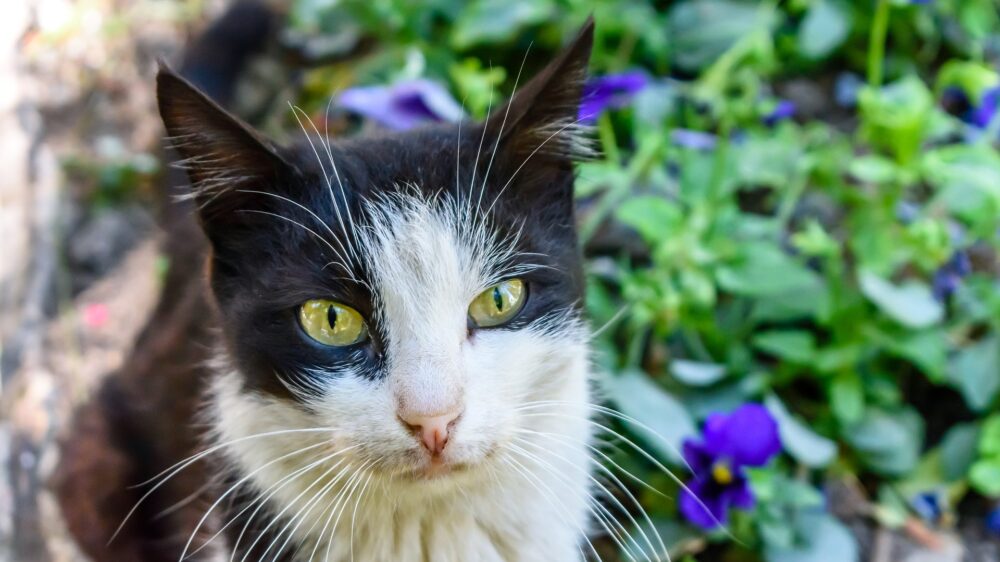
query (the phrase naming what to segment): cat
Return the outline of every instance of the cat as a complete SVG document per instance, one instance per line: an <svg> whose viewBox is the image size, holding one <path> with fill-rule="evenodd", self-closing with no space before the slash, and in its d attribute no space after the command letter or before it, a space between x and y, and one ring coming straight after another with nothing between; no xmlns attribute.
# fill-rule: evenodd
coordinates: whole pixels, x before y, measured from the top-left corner
<svg viewBox="0 0 1000 562"><path fill-rule="evenodd" d="M142 379L173 359L170 343L163 343L142 370L104 388L98 402L117 415L82 412L78 425L91 433L67 444L59 489L64 511L95 489L124 521L108 547L139 528L144 538L110 556L92 539L87 550L101 559L164 559L426 561L574 561L598 554L587 538L595 521L608 530L611 514L593 502L590 332L583 314L584 278L573 204L574 162L589 155L587 132L577 119L593 38L593 22L589 19L561 53L483 121L431 125L409 131L344 139L324 138L301 111L293 109L304 136L289 146L279 146L232 115L180 74L163 65L156 78L159 109L171 144L180 155L190 183L188 195L209 248L196 235L172 242L193 257L207 254L208 287L203 291L184 279L190 299L176 298L196 320L171 330L172 343L185 336L216 342L199 363L167 382ZM138 428L146 422L182 443L170 449L193 452L185 461ZM147 480L147 487L124 497L105 478ZM157 339L157 320L173 312L163 305L142 337ZM192 445L198 423L207 428L207 445ZM80 536L87 518L69 515L70 527ZM185 490L198 500L174 508ZM151 505L170 508L162 520ZM120 451L138 449L147 459Z"/></svg>

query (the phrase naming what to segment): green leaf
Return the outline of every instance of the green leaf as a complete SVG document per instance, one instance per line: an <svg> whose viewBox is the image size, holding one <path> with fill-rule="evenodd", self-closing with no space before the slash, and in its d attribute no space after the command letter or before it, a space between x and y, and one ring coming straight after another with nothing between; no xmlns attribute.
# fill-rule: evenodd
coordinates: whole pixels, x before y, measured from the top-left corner
<svg viewBox="0 0 1000 562"><path fill-rule="evenodd" d="M802 159L801 148L783 139L768 137L763 138L753 136L744 140L739 150L734 155L735 173L740 185L753 188L768 187L779 189L787 187L789 180L795 173Z"/></svg>
<svg viewBox="0 0 1000 562"><path fill-rule="evenodd" d="M719 268L716 281L725 289L733 293L753 297L773 296L777 297L798 291L813 291L822 285L817 275L773 244L761 242L751 242L742 249L742 258L736 262Z"/></svg>
<svg viewBox="0 0 1000 562"><path fill-rule="evenodd" d="M621 412L636 419L656 434L651 434L649 430L634 425L630 428L635 432L646 437L647 443L663 458L678 465L683 460L680 453L684 439L696 435L697 431L693 420L684 405L673 396L657 384L644 372L637 370L628 370L616 376L606 377L606 392Z"/></svg>
<svg viewBox="0 0 1000 562"><path fill-rule="evenodd" d="M997 458L985 459L978 461L972 466L969 474L970 482L975 489L984 495L991 497L1000 497L1000 457Z"/></svg>
<svg viewBox="0 0 1000 562"><path fill-rule="evenodd" d="M915 411L907 409L891 412L869 408L861 422L847 428L844 433L844 437L858 452L862 460L869 468L883 475L896 476L904 475L913 469L918 464L923 438L923 421Z"/></svg>
<svg viewBox="0 0 1000 562"><path fill-rule="evenodd" d="M917 76L909 76L878 89L870 87L863 88L859 95L859 104L862 116L863 129L866 139L874 145L892 154L899 163L908 164L916 157L923 142L934 107L933 97L923 82Z"/></svg>
<svg viewBox="0 0 1000 562"><path fill-rule="evenodd" d="M757 349L781 359L800 364L807 364L811 362L814 356L816 348L815 343L815 338L811 332L794 330L776 330L756 334L751 341Z"/></svg>
<svg viewBox="0 0 1000 562"><path fill-rule="evenodd" d="M832 410L842 425L851 425L859 422L863 416L865 406L864 391L861 378L856 372L851 371L839 374L832 380L830 389Z"/></svg>
<svg viewBox="0 0 1000 562"><path fill-rule="evenodd" d="M452 46L460 50L481 44L499 43L509 40L518 35L521 30L527 26L545 21L553 15L555 5L549 0L476 0L461 9L452 29L451 42Z"/></svg>
<svg viewBox="0 0 1000 562"><path fill-rule="evenodd" d="M766 375L759 373L751 373L746 375L708 387L690 387L678 394L688 410L696 419L704 419L713 412L732 411L759 394L767 387Z"/></svg>
<svg viewBox="0 0 1000 562"><path fill-rule="evenodd" d="M577 165L578 176L574 186L574 195L578 198L586 198L605 190L613 189L618 186L627 186L630 180L627 172L616 163L610 163L603 160L583 162Z"/></svg>
<svg viewBox="0 0 1000 562"><path fill-rule="evenodd" d="M1000 392L1000 337L992 335L959 351L949 364L947 376L952 385L960 391L969 407L976 411L986 411Z"/></svg>
<svg viewBox="0 0 1000 562"><path fill-rule="evenodd" d="M907 332L900 334L888 334L881 336L882 342L892 354L909 361L922 370L932 382L939 383L944 382L948 348L945 331L939 329L916 332Z"/></svg>
<svg viewBox="0 0 1000 562"><path fill-rule="evenodd" d="M795 522L797 534L801 540L798 544L790 548L784 548L780 546L765 545L765 559L769 562L857 562L859 558L858 546L851 532L838 520L826 513L811 511L800 513Z"/></svg>
<svg viewBox="0 0 1000 562"><path fill-rule="evenodd" d="M940 322L944 315L944 308L933 296L929 288L924 284L912 281L897 286L871 272L862 270L859 274L859 282L862 293L884 313L901 324L910 328L925 328Z"/></svg>
<svg viewBox="0 0 1000 562"><path fill-rule="evenodd" d="M711 64L739 40L756 31L763 29L770 29L776 22L772 11L761 10L756 3L724 0L693 0L675 4L668 15L669 34L672 39L672 48L677 65L687 70L700 70Z"/></svg>
<svg viewBox="0 0 1000 562"><path fill-rule="evenodd" d="M708 386L720 380L725 376L726 370L725 366L714 363L700 362L677 359L671 362L670 367L671 374L680 381L691 386Z"/></svg>
<svg viewBox="0 0 1000 562"><path fill-rule="evenodd" d="M820 59L825 57L842 44L847 37L850 30L850 15L844 7L836 2L825 0L818 0L812 4L801 25L797 36L798 50L805 58Z"/></svg>
<svg viewBox="0 0 1000 562"><path fill-rule="evenodd" d="M810 428L792 415L777 396L771 394L765 398L765 405L777 422L782 443L786 451L800 462L814 468L821 468L827 466L836 456L837 448L834 442L813 432Z"/></svg>
<svg viewBox="0 0 1000 562"><path fill-rule="evenodd" d="M891 182L898 176L899 172L898 166L890 159L877 155L865 155L857 158L852 161L849 166L849 171L852 176L861 181L876 184L885 184Z"/></svg>
<svg viewBox="0 0 1000 562"><path fill-rule="evenodd" d="M887 484L883 484L879 486L878 495L878 500L874 507L874 515L879 524L890 529L897 529L903 526L909 517L909 508L906 503L897 491L891 486Z"/></svg>
<svg viewBox="0 0 1000 562"><path fill-rule="evenodd" d="M755 514L757 518L756 524L762 541L770 547L787 549L795 547L795 531L788 524L787 516L783 510L769 504L765 504L760 506Z"/></svg>
<svg viewBox="0 0 1000 562"><path fill-rule="evenodd" d="M754 322L766 323L771 322L784 322L806 318L822 318L828 314L830 303L829 294L824 284L818 282L795 292L779 295L760 296L754 300L751 317Z"/></svg>
<svg viewBox="0 0 1000 562"><path fill-rule="evenodd" d="M988 418L984 423L979 441L978 449L982 456L987 457L1000 457L1000 414L994 414Z"/></svg>
<svg viewBox="0 0 1000 562"><path fill-rule="evenodd" d="M956 189L959 193L980 192L992 201L994 208L1000 207L1000 154L987 144L959 145L948 146L928 151L922 157L921 168L927 181L938 189Z"/></svg>
<svg viewBox="0 0 1000 562"><path fill-rule="evenodd" d="M816 352L815 367L819 372L828 374L837 372L853 367L858 362L861 351L860 346L853 344L846 344L837 346L825 347Z"/></svg>
<svg viewBox="0 0 1000 562"><path fill-rule="evenodd" d="M636 517L638 525L627 526L628 533L622 542L630 547L630 551L626 554L623 550L620 557L621 561L635 556L636 552L634 544L639 544L645 549L647 554L653 554L649 549L646 538L657 548L659 543L657 536L661 539L669 551L682 548L686 542L698 539L697 532L690 527L675 519L668 519L664 517L658 517L654 515L650 517L653 526L644 518ZM668 553L662 552L656 552L660 557L665 559Z"/></svg>
<svg viewBox="0 0 1000 562"><path fill-rule="evenodd" d="M616 210L615 214L617 219L636 230L648 244L654 245L660 242L669 235L677 231L677 227L682 219L682 214L677 205L661 197L651 196L638 196L629 199L622 203Z"/></svg>
<svg viewBox="0 0 1000 562"><path fill-rule="evenodd" d="M824 500L823 494L813 486L806 482L789 478L784 478L778 490L778 494L782 502L788 505L799 508L818 508L823 506Z"/></svg>
<svg viewBox="0 0 1000 562"><path fill-rule="evenodd" d="M961 479L966 476L977 456L977 445L981 431L977 423L966 423L957 425L949 429L942 439L940 447L942 468L946 479L952 481Z"/></svg>

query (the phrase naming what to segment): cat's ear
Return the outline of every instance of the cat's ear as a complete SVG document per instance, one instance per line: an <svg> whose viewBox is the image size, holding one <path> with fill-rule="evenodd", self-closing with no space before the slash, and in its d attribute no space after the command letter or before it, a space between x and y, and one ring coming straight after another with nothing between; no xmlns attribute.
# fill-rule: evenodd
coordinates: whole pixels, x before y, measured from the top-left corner
<svg viewBox="0 0 1000 562"><path fill-rule="evenodd" d="M170 145L180 153L183 159L179 164L187 170L191 185L191 195L197 203L203 221L206 225L218 220L231 220L234 211L256 197L245 190L265 191L281 182L296 170L279 155L277 148L242 121L225 110L189 82L162 63L156 78L159 110L167 132Z"/></svg>
<svg viewBox="0 0 1000 562"><path fill-rule="evenodd" d="M513 95L508 104L493 112L487 119L487 138L492 135L498 139L498 149L522 161L529 158L559 162L568 165L571 161L592 156L586 128L579 120L579 108L593 43L594 23L590 16L575 37L558 56Z"/></svg>

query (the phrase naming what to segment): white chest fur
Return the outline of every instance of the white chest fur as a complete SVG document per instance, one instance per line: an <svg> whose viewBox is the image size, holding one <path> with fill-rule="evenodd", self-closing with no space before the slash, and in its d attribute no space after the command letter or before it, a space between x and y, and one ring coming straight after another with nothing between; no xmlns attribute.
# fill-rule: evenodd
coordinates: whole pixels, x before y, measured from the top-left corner
<svg viewBox="0 0 1000 562"><path fill-rule="evenodd" d="M591 464L586 443L590 440L585 373L571 377L580 383L567 385L551 404L528 412L525 432L494 457L465 473L431 480L388 478L371 471L347 469L360 467L360 463L329 461L303 471L321 453L296 455L295 451L318 444L327 435L308 432L254 436L312 427L297 406L241 392L238 374L220 375L215 386L211 409L215 414L215 429L220 442L236 441L224 450L264 501L251 507L250 514L263 504L256 516L272 525L270 558L278 549L297 551L296 560L361 561L567 561L580 560L586 551L591 491L589 469ZM256 538L248 534L240 539L242 547L250 545Z"/></svg>

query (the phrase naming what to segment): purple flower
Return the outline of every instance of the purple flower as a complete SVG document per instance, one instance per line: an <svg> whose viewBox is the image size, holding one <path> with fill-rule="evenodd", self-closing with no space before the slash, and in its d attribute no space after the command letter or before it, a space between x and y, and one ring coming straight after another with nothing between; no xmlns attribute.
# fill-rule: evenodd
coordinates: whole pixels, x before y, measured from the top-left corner
<svg viewBox="0 0 1000 562"><path fill-rule="evenodd" d="M969 258L966 252L959 250L954 253L951 258L934 273L932 285L932 291L934 296L938 301L943 302L949 298L959 287L963 278L971 272L971 266Z"/></svg>
<svg viewBox="0 0 1000 562"><path fill-rule="evenodd" d="M762 466L782 450L777 424L766 408L757 404L746 404L729 414L713 413L706 420L701 441L689 439L683 443L683 455L695 475L679 499L679 509L688 521L709 531L728 522L728 508L751 509L754 501L744 468Z"/></svg>
<svg viewBox="0 0 1000 562"><path fill-rule="evenodd" d="M429 121L455 121L461 119L463 115L462 109L443 86L438 83L424 79L417 79L400 82L391 86L371 86L350 88L343 91L339 96L337 101L338 105L375 121L388 128L396 130L406 130Z"/></svg>
<svg viewBox="0 0 1000 562"><path fill-rule="evenodd" d="M986 515L986 530L995 536L1000 537L1000 504L998 504Z"/></svg>
<svg viewBox="0 0 1000 562"><path fill-rule="evenodd" d="M606 109L620 108L625 106L633 99L635 95L647 86L649 82L647 75L641 71L631 71L592 78L584 85L579 112L579 119L584 122L593 123Z"/></svg>
<svg viewBox="0 0 1000 562"><path fill-rule="evenodd" d="M985 128L989 125L1000 108L1000 84L984 91L981 96L979 105L971 107L965 118L966 121L975 126L981 128Z"/></svg>
<svg viewBox="0 0 1000 562"><path fill-rule="evenodd" d="M673 129L670 133L672 143L680 146L696 150L710 150L715 147L718 139L715 135L709 133L687 129Z"/></svg>
<svg viewBox="0 0 1000 562"><path fill-rule="evenodd" d="M796 107L794 103L788 100L779 100L771 111L763 118L764 124L770 127L783 120L793 117L796 112Z"/></svg>
<svg viewBox="0 0 1000 562"><path fill-rule="evenodd" d="M1000 109L1000 84L983 90L978 105L974 104L964 89L952 86L945 88L942 94L942 104L950 113L958 115L963 121L979 129L986 128Z"/></svg>
<svg viewBox="0 0 1000 562"><path fill-rule="evenodd" d="M925 520L931 523L935 523L939 522L944 514L945 508L947 504L947 500L943 492L939 490L919 492L910 499L910 504L916 513Z"/></svg>

